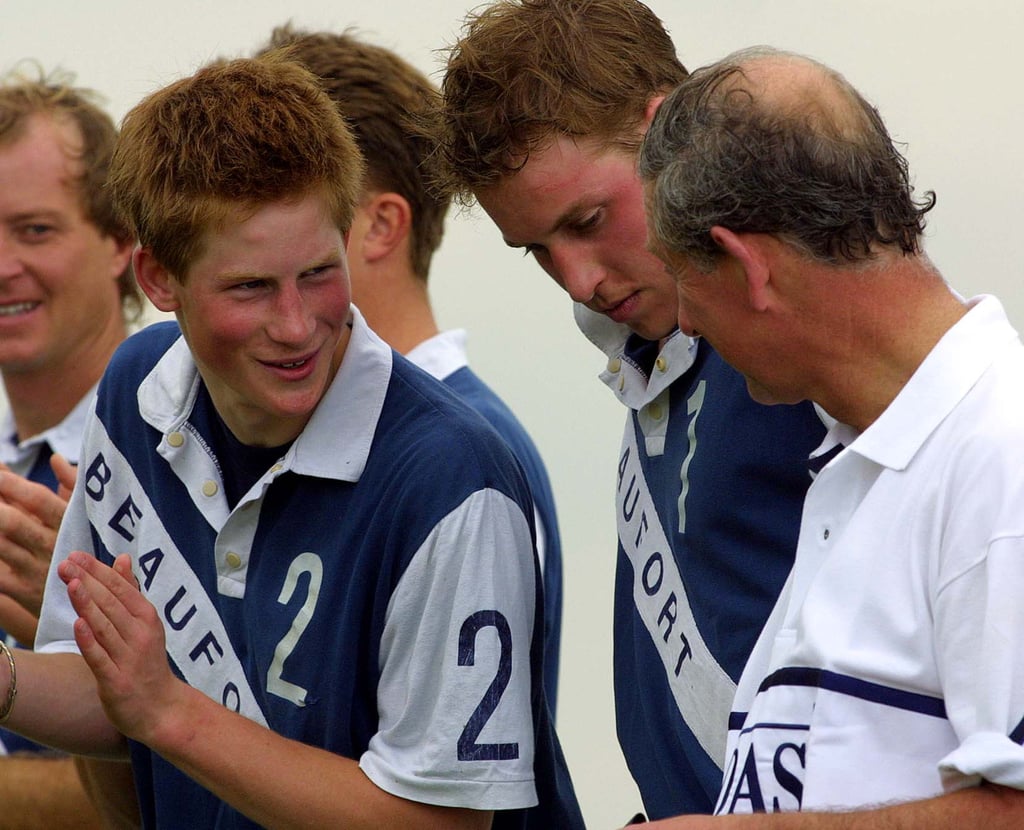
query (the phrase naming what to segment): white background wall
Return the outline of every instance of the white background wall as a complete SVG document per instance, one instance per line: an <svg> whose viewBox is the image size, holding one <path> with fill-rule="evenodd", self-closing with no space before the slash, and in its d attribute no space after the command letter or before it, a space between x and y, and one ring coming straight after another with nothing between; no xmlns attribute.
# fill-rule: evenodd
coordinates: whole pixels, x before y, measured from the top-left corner
<svg viewBox="0 0 1024 830"><path fill-rule="evenodd" d="M880 108L896 140L904 142L918 190L935 189L939 205L930 215L927 248L942 272L964 294L991 292L1002 296L1016 325L1024 326L1024 292L1019 288L1022 266L1016 255L1022 217L1017 195L1024 192L1019 56L1024 28L1024 5L1017 0L720 0L713 2L651 0L650 5L665 20L685 64L692 69L740 47L765 43L809 54L839 69ZM456 215L434 267L433 295L443 326L469 328L472 363L512 405L535 437L553 478L563 528L567 582L559 727L589 827L617 827L640 806L615 742L611 697L610 644L614 527L611 513L614 469L623 418L612 397L595 379L601 357L575 332L567 300L534 264L504 246L484 215ZM394 49L436 78L442 66L437 50L452 41L472 0L379 0L375 3L251 0L51 0L46 4L0 0L0 71L26 56L76 72L80 83L106 94L111 112L119 119L138 98L215 57L247 54L265 41L272 27L290 19L303 28L358 28L366 38Z"/></svg>

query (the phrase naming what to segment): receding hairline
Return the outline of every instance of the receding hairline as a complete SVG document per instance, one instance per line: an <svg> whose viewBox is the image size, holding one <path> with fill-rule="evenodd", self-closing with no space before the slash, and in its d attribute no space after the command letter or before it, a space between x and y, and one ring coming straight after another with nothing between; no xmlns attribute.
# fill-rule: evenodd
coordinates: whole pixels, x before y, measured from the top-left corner
<svg viewBox="0 0 1024 830"><path fill-rule="evenodd" d="M753 47L733 53L718 65L733 66L737 71L723 83L722 92L726 94L738 89L749 93L762 111L770 110L787 118L803 120L814 126L827 126L844 138L853 139L862 134L866 126L864 112L858 104L858 94L841 73L806 55L765 47Z"/></svg>
<svg viewBox="0 0 1024 830"><path fill-rule="evenodd" d="M62 152L69 160L82 166L82 154L85 149L86 139L80 124L69 111L60 109L46 110L40 109L27 114L17 129L0 136L0 148L26 140L33 128L42 126L49 127L50 132Z"/></svg>

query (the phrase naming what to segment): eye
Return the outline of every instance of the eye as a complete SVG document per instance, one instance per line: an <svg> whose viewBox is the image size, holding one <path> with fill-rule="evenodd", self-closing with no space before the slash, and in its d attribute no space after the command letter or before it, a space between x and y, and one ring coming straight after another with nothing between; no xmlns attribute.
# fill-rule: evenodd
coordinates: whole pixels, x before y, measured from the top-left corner
<svg viewBox="0 0 1024 830"><path fill-rule="evenodd" d="M236 291L251 291L259 289L264 285L264 281L260 279L252 279L233 283L229 286L229 290Z"/></svg>
<svg viewBox="0 0 1024 830"><path fill-rule="evenodd" d="M300 274L300 278L305 279L315 278L325 276L332 277L335 271L341 267L341 260L335 260L333 261L325 262L321 264L310 268Z"/></svg>
<svg viewBox="0 0 1024 830"><path fill-rule="evenodd" d="M581 234L585 234L594 230L599 224L604 212L602 208L599 208L582 217L578 220L572 223L571 228L575 233Z"/></svg>
<svg viewBox="0 0 1024 830"><path fill-rule="evenodd" d="M41 242L46 240L56 232L56 227L50 224L39 222L33 222L18 227L17 232L20 238L29 243Z"/></svg>

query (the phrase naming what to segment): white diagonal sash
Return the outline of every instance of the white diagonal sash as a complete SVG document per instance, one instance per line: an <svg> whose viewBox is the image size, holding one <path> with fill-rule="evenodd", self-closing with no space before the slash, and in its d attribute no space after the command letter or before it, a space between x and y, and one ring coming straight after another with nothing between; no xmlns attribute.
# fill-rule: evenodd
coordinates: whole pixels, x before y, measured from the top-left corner
<svg viewBox="0 0 1024 830"><path fill-rule="evenodd" d="M710 652L697 627L676 561L656 510L640 462L632 418L627 420L620 460L616 507L620 545L633 565L634 577L633 593L635 605L661 658L671 690L682 717L706 753L721 768L724 763L728 721L736 685Z"/></svg>
<svg viewBox="0 0 1024 830"><path fill-rule="evenodd" d="M96 418L87 448L91 453L81 461L80 474L84 479L84 500L92 529L113 557L125 552L131 554L133 571L145 595L156 608L164 625L167 653L188 683L229 708L266 727L266 719L254 696L219 614L199 579L171 538L128 462L111 440L103 425ZM202 516L195 515L196 522L203 522Z"/></svg>

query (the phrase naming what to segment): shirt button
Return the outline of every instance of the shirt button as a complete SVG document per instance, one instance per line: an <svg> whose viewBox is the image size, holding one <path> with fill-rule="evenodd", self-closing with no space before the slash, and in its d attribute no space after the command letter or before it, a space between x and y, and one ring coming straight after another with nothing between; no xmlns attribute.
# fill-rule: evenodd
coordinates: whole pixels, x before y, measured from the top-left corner
<svg viewBox="0 0 1024 830"><path fill-rule="evenodd" d="M269 470L271 473L275 473L279 472L283 469L283 465L279 463L275 463Z"/></svg>
<svg viewBox="0 0 1024 830"><path fill-rule="evenodd" d="M210 497L214 496L218 491L218 486L216 482L212 480L207 480L203 482L201 490L204 496Z"/></svg>
<svg viewBox="0 0 1024 830"><path fill-rule="evenodd" d="M655 360L655 366L658 372L665 372L668 367L668 363L664 357L660 356Z"/></svg>
<svg viewBox="0 0 1024 830"><path fill-rule="evenodd" d="M827 527L823 532L823 538L824 540L828 540L830 536L830 531Z"/></svg>
<svg viewBox="0 0 1024 830"><path fill-rule="evenodd" d="M174 448L178 448L182 446L185 440L181 432L176 431L168 434L167 437L167 443Z"/></svg>
<svg viewBox="0 0 1024 830"><path fill-rule="evenodd" d="M657 403L651 403L648 407L648 412L651 418L656 421L661 419L663 414L661 405Z"/></svg>
<svg viewBox="0 0 1024 830"><path fill-rule="evenodd" d="M226 554L226 562L229 567L233 569L238 569L242 564L242 559L236 552L231 551Z"/></svg>
<svg viewBox="0 0 1024 830"><path fill-rule="evenodd" d="M618 373L621 368L621 360L617 357L609 360L607 367L610 372L614 373Z"/></svg>

